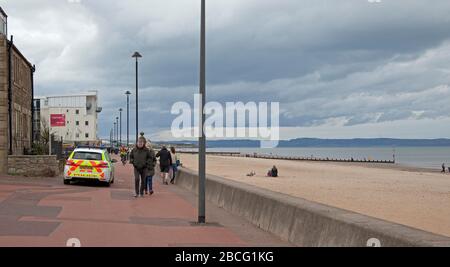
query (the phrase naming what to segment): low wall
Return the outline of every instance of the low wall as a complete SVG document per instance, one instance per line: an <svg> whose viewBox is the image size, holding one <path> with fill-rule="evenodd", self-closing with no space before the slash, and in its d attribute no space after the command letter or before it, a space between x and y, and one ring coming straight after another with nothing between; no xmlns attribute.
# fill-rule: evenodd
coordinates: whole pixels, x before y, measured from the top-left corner
<svg viewBox="0 0 450 267"><path fill-rule="evenodd" d="M54 177L60 174L59 162L55 156L44 156L29 155L25 156L8 156L8 175L17 175L31 177Z"/></svg>
<svg viewBox="0 0 450 267"><path fill-rule="evenodd" d="M450 247L450 238L437 235L405 226L377 219L352 212L312 202L237 182L214 176L208 176L206 183L206 197L208 201L236 215L241 216L262 229L272 233L284 240L298 246L313 247L361 247L368 246L369 240L374 240L375 246L379 242L382 247L441 246ZM183 168L177 174L176 184L194 193L198 193L198 174Z"/></svg>

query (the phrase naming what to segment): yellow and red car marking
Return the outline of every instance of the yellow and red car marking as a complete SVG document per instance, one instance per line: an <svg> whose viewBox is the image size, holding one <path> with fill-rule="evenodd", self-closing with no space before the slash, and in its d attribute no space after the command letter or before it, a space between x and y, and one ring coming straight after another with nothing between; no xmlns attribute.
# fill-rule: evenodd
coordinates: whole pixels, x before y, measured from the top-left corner
<svg viewBox="0 0 450 267"><path fill-rule="evenodd" d="M109 166L107 162L105 161L97 161L81 160L77 160L69 159L66 164L70 166L70 167L67 173L67 175L72 177L75 176L91 178L104 178L105 176L105 172L104 174L103 168L108 168ZM90 169L82 169L82 167L90 167Z"/></svg>

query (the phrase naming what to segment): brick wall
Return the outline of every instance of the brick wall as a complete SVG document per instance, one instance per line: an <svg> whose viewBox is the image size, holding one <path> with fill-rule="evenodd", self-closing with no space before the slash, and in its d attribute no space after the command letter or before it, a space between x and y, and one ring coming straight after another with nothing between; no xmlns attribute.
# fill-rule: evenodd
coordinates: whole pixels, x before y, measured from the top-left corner
<svg viewBox="0 0 450 267"><path fill-rule="evenodd" d="M8 156L8 175L17 175L29 177L53 177L58 176L61 174L59 161L56 158L56 156Z"/></svg>
<svg viewBox="0 0 450 267"><path fill-rule="evenodd" d="M0 35L0 173L7 173L7 165L8 143L8 63L8 59L7 42L4 36Z"/></svg>
<svg viewBox="0 0 450 267"><path fill-rule="evenodd" d="M9 82L8 71L9 62L8 41L4 35L0 35L0 174L7 172L7 158L9 150L9 140L12 139L12 155L23 155L25 150L31 149L32 113L32 96L31 65L23 56L18 49L14 47L12 61L12 101L11 110L12 114L11 118L12 122L12 138L9 138L8 103L8 86Z"/></svg>
<svg viewBox="0 0 450 267"><path fill-rule="evenodd" d="M24 149L31 149L31 141L32 105L31 67L29 64L18 51L14 48L13 52L12 65L13 65L12 70L13 76L12 91L13 92L12 99L13 103L12 108L12 115L13 133L12 131L13 151L14 156L23 154Z"/></svg>

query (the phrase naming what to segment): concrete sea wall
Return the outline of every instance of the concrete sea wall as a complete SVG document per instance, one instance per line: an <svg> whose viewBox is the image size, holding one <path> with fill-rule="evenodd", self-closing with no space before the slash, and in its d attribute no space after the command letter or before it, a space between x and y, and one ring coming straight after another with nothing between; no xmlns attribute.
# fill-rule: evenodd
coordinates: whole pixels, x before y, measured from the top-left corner
<svg viewBox="0 0 450 267"><path fill-rule="evenodd" d="M450 238L433 234L420 230L370 217L353 212L324 205L244 184L219 177L208 175L206 183L206 197L208 201L236 215L241 216L262 229L272 233L284 240L298 246L315 247L362 247L370 245L389 247L441 246L450 247ZM177 174L176 184L194 193L198 193L198 173L182 168Z"/></svg>

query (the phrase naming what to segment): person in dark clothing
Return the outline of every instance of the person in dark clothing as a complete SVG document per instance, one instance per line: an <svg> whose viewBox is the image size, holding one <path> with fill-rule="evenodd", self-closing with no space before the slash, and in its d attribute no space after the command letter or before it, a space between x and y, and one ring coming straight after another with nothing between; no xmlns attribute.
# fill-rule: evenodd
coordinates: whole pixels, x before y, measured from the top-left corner
<svg viewBox="0 0 450 267"><path fill-rule="evenodd" d="M148 141L147 146L150 151L152 164L151 165L148 169L145 185L145 194L148 194L153 195L154 191L153 190L153 177L155 174L156 157L155 153L151 146L150 141L149 143Z"/></svg>
<svg viewBox="0 0 450 267"><path fill-rule="evenodd" d="M444 162L442 165L442 173L445 173L446 171L446 167Z"/></svg>
<svg viewBox="0 0 450 267"><path fill-rule="evenodd" d="M273 166L272 170L271 171L271 177L278 177L278 170L276 166Z"/></svg>
<svg viewBox="0 0 450 267"><path fill-rule="evenodd" d="M169 175L170 169L172 165L172 158L170 153L164 145L161 150L156 154L156 157L159 158L160 164L161 177L165 185L168 185L169 179Z"/></svg>
<svg viewBox="0 0 450 267"><path fill-rule="evenodd" d="M147 175L148 170L152 168L153 163L153 159L150 150L146 146L146 139L142 134L139 138L135 148L132 151L130 155L130 164L134 165L135 187L135 197L139 196L143 197Z"/></svg>
<svg viewBox="0 0 450 267"><path fill-rule="evenodd" d="M171 178L170 182L171 184L175 184L175 180L178 169L178 167L180 163L175 147L171 147L170 150L171 157L172 161L171 170Z"/></svg>

